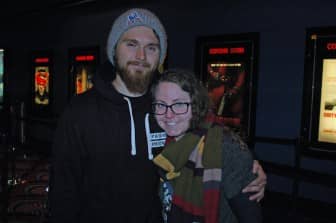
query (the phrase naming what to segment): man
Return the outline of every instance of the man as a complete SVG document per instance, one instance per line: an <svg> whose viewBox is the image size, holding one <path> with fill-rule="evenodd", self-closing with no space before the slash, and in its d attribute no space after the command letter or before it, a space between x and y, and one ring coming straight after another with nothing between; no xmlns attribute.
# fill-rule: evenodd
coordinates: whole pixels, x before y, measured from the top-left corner
<svg viewBox="0 0 336 223"><path fill-rule="evenodd" d="M164 61L167 49L167 38L164 28L158 18L148 10L142 9L132 9L125 12L116 19L109 34L107 46L108 63L104 64L94 79L94 88L74 98L66 109L59 123L55 136L52 158L51 187L50 196L51 222L58 223L94 222L133 223L143 223L160 222L160 206L157 193L158 177L152 161L153 156L161 150L165 142L165 134L149 116L151 105L151 99L147 90L157 69ZM253 196L260 200L263 195L264 185L260 186L266 178L261 168L257 166L263 176L261 183L257 181L248 189L259 192Z"/></svg>

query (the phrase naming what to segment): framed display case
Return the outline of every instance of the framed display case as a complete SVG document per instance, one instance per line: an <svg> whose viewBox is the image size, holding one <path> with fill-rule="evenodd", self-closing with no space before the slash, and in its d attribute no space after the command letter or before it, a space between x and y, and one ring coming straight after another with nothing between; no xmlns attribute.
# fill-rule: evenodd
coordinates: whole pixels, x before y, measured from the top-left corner
<svg viewBox="0 0 336 223"><path fill-rule="evenodd" d="M4 108L5 104L5 50L4 48L0 48L0 110L2 110Z"/></svg>
<svg viewBox="0 0 336 223"><path fill-rule="evenodd" d="M70 85L69 88L70 96L77 95L83 93L92 87L93 85L92 79L95 74L97 70L97 66L99 65L99 47L86 47L84 48L73 48L69 49L70 81L69 80Z"/></svg>
<svg viewBox="0 0 336 223"><path fill-rule="evenodd" d="M32 115L37 116L50 116L53 102L53 71L52 52L34 52L32 56L32 63L31 82L32 86L31 90L32 100Z"/></svg>
<svg viewBox="0 0 336 223"><path fill-rule="evenodd" d="M336 27L320 27L315 28L308 28L306 31L305 69L304 83L303 102L301 129L301 134L305 142L309 144L308 149L325 153L336 153Z"/></svg>
<svg viewBox="0 0 336 223"><path fill-rule="evenodd" d="M215 121L230 127L240 134L247 143L251 143L254 135L255 127L255 111L257 79L258 56L259 44L259 33L246 33L244 34L231 34L219 36L199 37L196 42L196 48L195 71L207 88L210 97L212 114Z"/></svg>

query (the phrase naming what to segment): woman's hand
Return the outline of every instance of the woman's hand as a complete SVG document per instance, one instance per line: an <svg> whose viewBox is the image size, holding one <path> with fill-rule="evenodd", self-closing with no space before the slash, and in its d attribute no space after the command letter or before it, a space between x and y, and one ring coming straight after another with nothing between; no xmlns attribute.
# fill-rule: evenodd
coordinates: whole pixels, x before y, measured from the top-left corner
<svg viewBox="0 0 336 223"><path fill-rule="evenodd" d="M267 177L262 167L257 160L254 160L253 166L253 170L252 170L254 174L257 174L257 178L254 180L241 191L244 193L252 193L252 195L248 198L251 200L256 200L258 203L264 196L265 188L267 181Z"/></svg>

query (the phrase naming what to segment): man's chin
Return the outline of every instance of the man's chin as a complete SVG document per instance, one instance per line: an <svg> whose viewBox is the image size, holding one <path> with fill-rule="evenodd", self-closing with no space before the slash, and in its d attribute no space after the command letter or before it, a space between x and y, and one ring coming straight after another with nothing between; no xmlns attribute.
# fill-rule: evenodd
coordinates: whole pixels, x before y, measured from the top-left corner
<svg viewBox="0 0 336 223"><path fill-rule="evenodd" d="M138 77L142 76L138 73L137 73L132 77L136 77L138 78L133 78L126 80L125 81L126 86L130 92L135 93L139 93L141 94L146 92L150 84L151 79L141 78Z"/></svg>
<svg viewBox="0 0 336 223"><path fill-rule="evenodd" d="M129 69L129 73L133 75L139 75L144 76L146 73L147 75L149 71L150 73L150 69L148 68L142 67L136 66L138 67L132 67L132 69Z"/></svg>

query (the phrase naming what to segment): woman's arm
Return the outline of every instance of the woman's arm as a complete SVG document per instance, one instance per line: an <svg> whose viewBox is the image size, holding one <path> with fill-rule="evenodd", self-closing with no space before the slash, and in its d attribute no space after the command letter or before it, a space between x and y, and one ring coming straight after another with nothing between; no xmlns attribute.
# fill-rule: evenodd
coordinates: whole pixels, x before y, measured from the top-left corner
<svg viewBox="0 0 336 223"><path fill-rule="evenodd" d="M243 193L242 190L257 178L257 175L253 173L252 168L254 162L252 154L247 145L243 142L239 136L232 132L229 132L232 134L224 134L223 147L223 153L222 180L221 191L226 196L221 198L221 202L225 203L227 200L232 211L240 223L250 222L249 223L255 222L260 223L262 218L260 205L259 203L249 199L249 197L254 193Z"/></svg>

